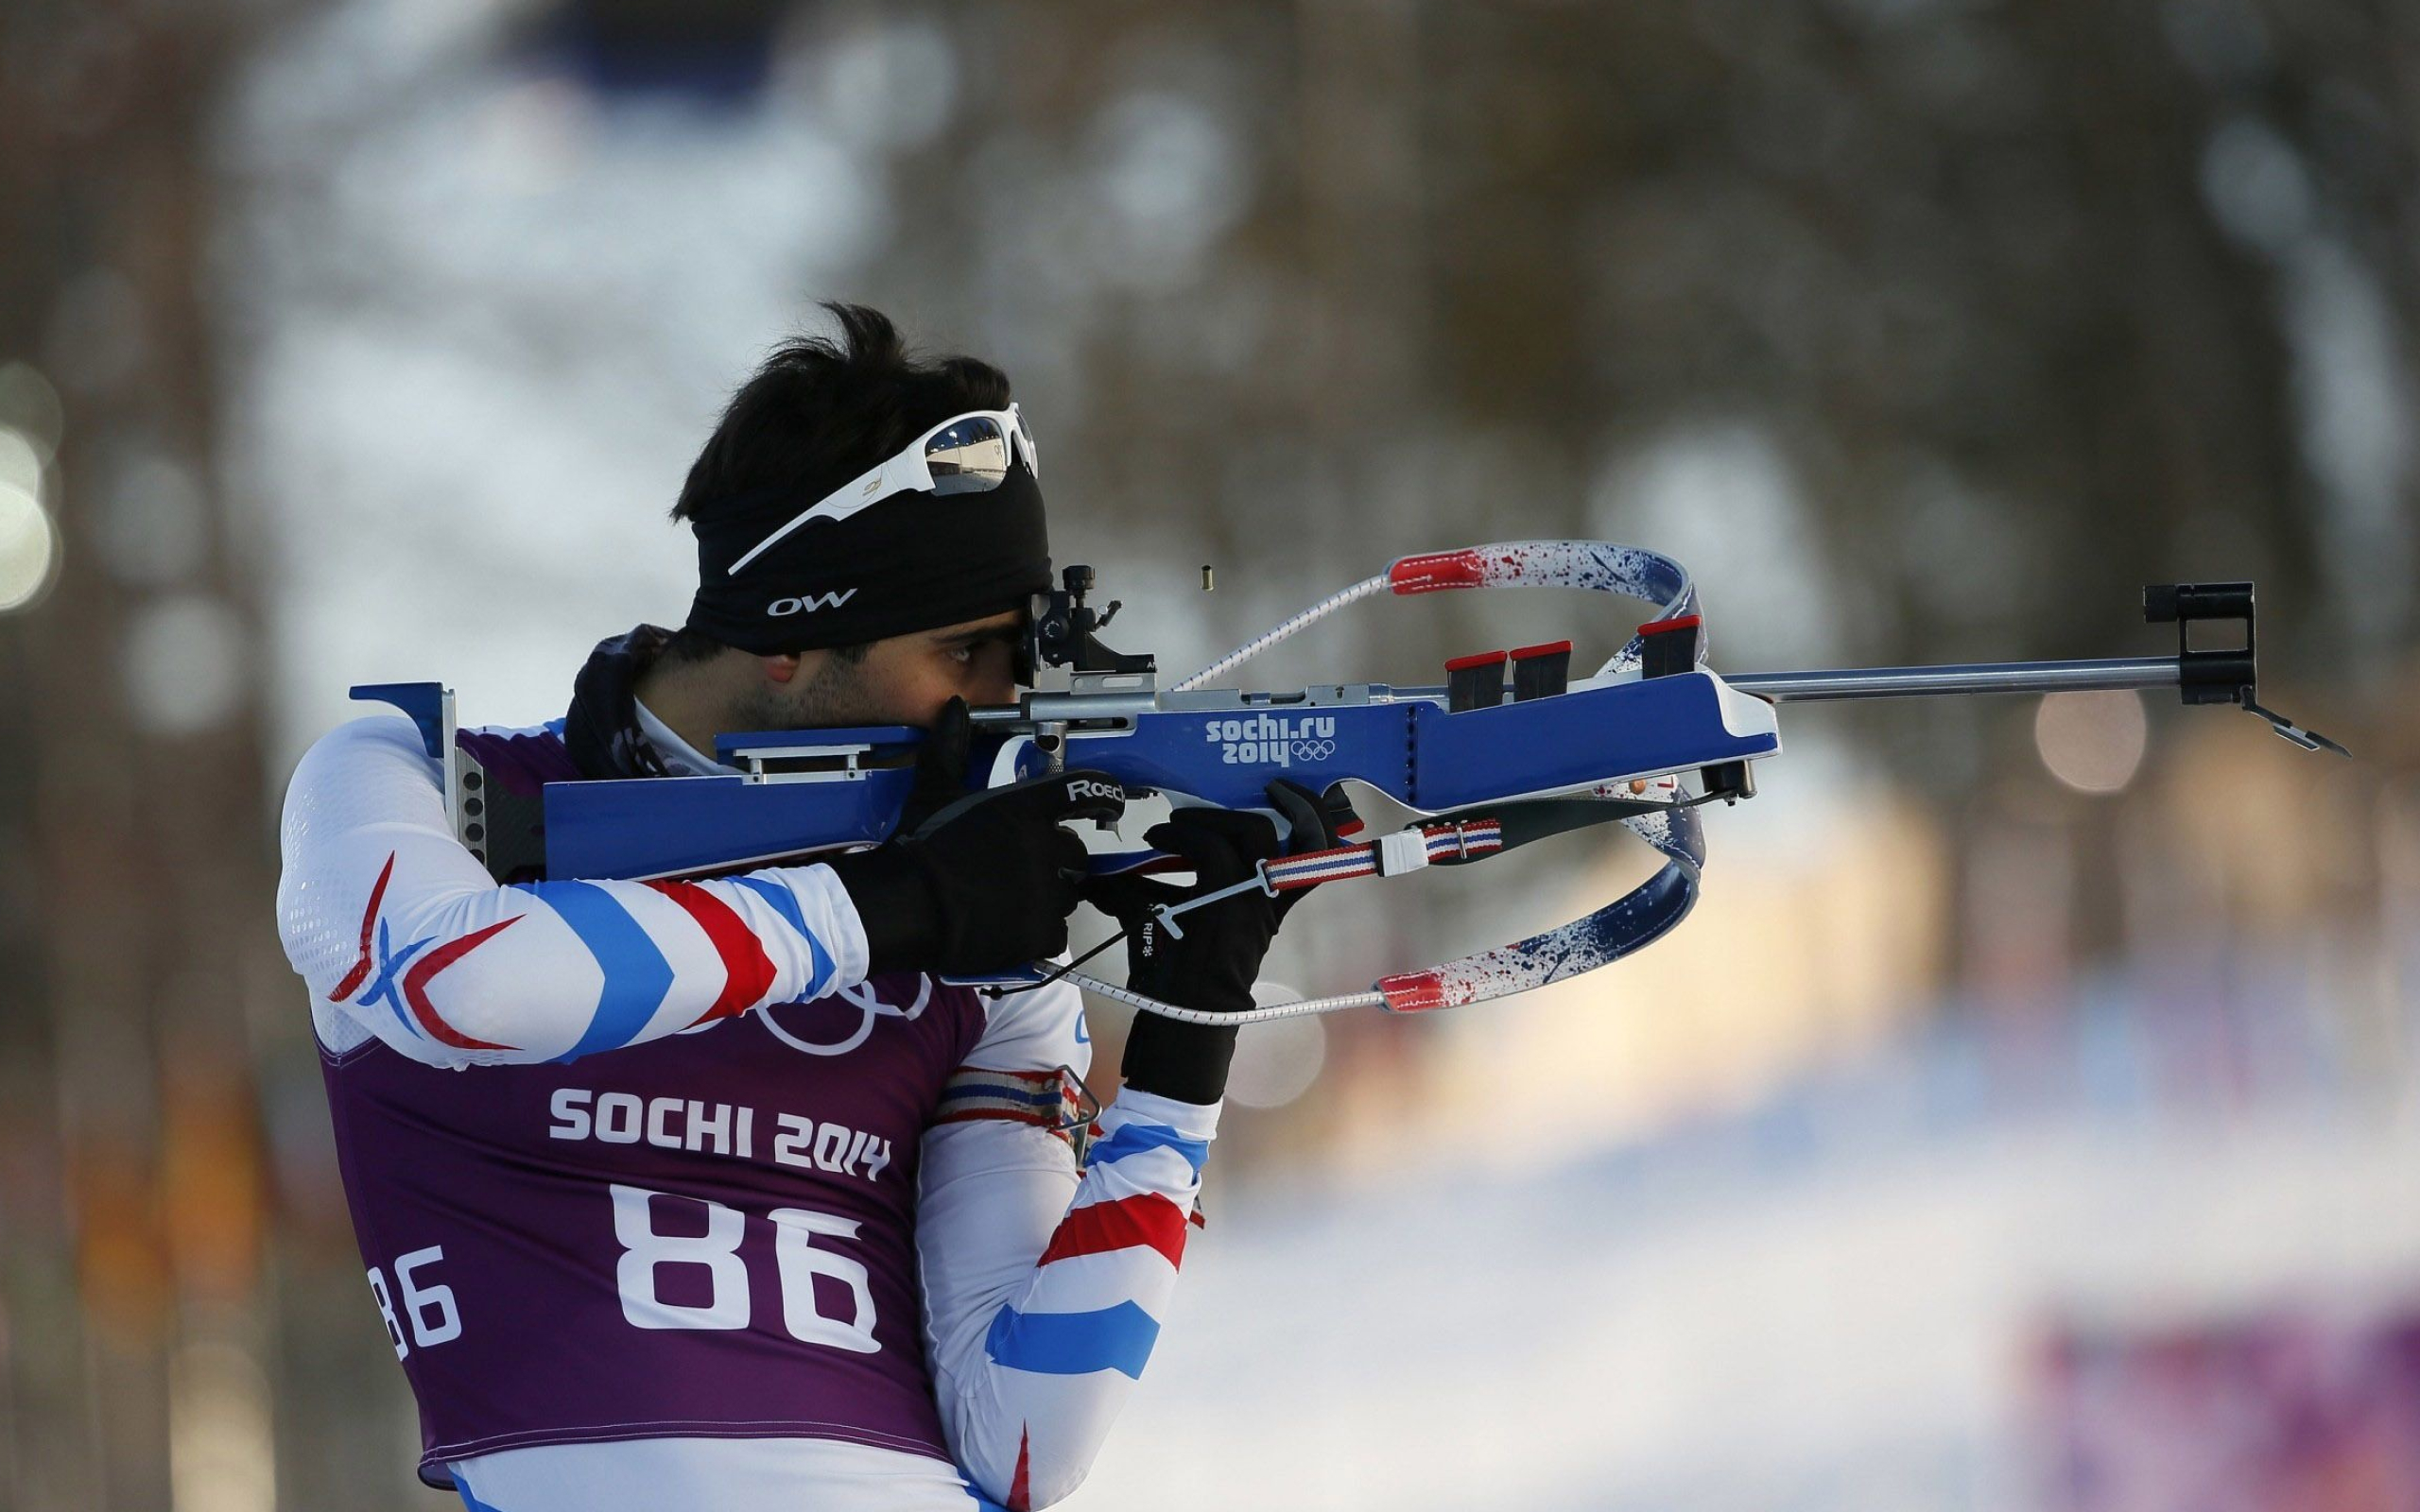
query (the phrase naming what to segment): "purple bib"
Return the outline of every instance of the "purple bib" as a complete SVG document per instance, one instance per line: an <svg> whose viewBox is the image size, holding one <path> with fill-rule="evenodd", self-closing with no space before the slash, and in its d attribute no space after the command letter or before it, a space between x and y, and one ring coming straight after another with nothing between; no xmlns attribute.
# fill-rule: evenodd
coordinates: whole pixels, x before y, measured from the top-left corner
<svg viewBox="0 0 2420 1512"><path fill-rule="evenodd" d="M984 1013L975 992L904 974L876 977L864 988L566 1063L444 1070L412 1061L375 1040L323 1062L344 1182L372 1286L421 1408L424 1480L445 1485L443 1461L533 1445L672 1435L832 1437L946 1459L922 1344L913 1230L917 1150L944 1082L980 1037Z"/></svg>
<svg viewBox="0 0 2420 1512"><path fill-rule="evenodd" d="M977 993L905 973L877 976L859 988L569 1062L450 1070L419 1064L375 1040L322 1060L342 1177L372 1289L421 1409L424 1481L450 1485L444 1462L512 1448L660 1436L806 1436L868 1444L947 1460L922 1342L913 1221L919 1143L948 1076L971 1053L986 1023ZM494 782L533 795L543 781L578 779L556 727L533 733L460 732Z"/></svg>

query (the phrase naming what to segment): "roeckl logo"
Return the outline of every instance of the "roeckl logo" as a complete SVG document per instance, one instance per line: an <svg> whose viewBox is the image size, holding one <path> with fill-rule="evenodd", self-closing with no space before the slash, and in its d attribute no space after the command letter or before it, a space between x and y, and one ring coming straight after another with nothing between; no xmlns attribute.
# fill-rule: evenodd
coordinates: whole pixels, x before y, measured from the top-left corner
<svg viewBox="0 0 2420 1512"><path fill-rule="evenodd" d="M1077 780L1067 782L1067 793L1070 800L1088 798L1115 800L1122 800L1124 795L1122 789L1117 784L1098 782L1089 780Z"/></svg>
<svg viewBox="0 0 2420 1512"><path fill-rule="evenodd" d="M839 608L858 590L852 589L823 594L786 597L771 602L766 612L770 616L783 616L826 608Z"/></svg>

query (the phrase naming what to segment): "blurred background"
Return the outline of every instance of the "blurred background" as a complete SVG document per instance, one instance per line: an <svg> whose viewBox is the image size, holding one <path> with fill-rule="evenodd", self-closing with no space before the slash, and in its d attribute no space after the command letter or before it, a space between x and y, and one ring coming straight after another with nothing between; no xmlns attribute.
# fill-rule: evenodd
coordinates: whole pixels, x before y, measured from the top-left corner
<svg viewBox="0 0 2420 1512"><path fill-rule="evenodd" d="M1128 605L1110 640L1179 674L1400 555L1492 540L1583 535L1656 546L1696 571L1722 670L2159 653L2143 582L2256 577L2267 702L2350 745L2359 761L2299 754L2241 713L2129 695L1793 707L1757 799L1711 814L1703 905L1668 943L1574 983L1431 1022L1366 1014L1253 1031L1174 1326L1077 1506L2186 1509L2420 1508L2420 6L2398 0L1681 0L1651 6L1333 0L916 4L814 0L13 0L0 7L0 1506L225 1511L423 1508L410 1403L366 1289L337 1178L304 1001L274 935L275 817L287 773L361 680L444 679L470 724L549 719L596 640L684 614L694 558L665 513L727 393L826 297L884 307L926 345L1000 362L1049 450L1054 546ZM1571 918L1649 872L1645 849L1611 830L1532 848L1481 871L1331 890L1295 916L1270 975L1326 991ZM1251 686L1437 681L1451 654L1568 636L1593 667L1642 608L1554 593L1368 604L1254 663ZM1123 1024L1096 1005L1105 1074Z"/></svg>

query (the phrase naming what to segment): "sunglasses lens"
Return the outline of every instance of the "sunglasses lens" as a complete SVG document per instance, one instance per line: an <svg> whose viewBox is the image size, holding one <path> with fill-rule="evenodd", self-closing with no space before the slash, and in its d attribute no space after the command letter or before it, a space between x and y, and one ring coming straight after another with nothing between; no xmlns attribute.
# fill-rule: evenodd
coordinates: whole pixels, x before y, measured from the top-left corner
<svg viewBox="0 0 2420 1512"><path fill-rule="evenodd" d="M1038 482L1040 472L1038 444L1021 414L1016 414L1016 440L1022 450L1028 470Z"/></svg>
<svg viewBox="0 0 2420 1512"><path fill-rule="evenodd" d="M996 421L988 418L968 417L931 437L924 449L926 463L934 481L934 493L942 495L989 491L998 487L1010 469L1011 454L1009 438Z"/></svg>

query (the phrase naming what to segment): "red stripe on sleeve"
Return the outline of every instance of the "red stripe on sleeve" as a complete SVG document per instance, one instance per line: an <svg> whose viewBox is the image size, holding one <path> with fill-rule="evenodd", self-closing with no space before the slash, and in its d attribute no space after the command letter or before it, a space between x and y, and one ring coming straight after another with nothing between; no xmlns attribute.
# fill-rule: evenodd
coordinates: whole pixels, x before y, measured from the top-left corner
<svg viewBox="0 0 2420 1512"><path fill-rule="evenodd" d="M350 997L361 985L373 968L372 943L376 917L395 862L395 853L391 851L375 884L362 919L359 957L356 964L329 995L329 1002L340 1002Z"/></svg>
<svg viewBox="0 0 2420 1512"><path fill-rule="evenodd" d="M459 1033L439 1017L425 995L426 985L435 975L524 916L514 916L431 950L409 968L403 980L403 993L423 1028L441 1042L458 1048L475 1050L506 1050L517 1047L481 1040Z"/></svg>
<svg viewBox="0 0 2420 1512"><path fill-rule="evenodd" d="M1056 1230L1036 1265L1065 1258L1147 1246L1158 1251L1173 1265L1180 1265L1185 1240L1185 1212L1167 1197L1152 1193L1071 1209Z"/></svg>
<svg viewBox="0 0 2420 1512"><path fill-rule="evenodd" d="M1010 1512L1030 1512L1029 1427L1021 1427L1020 1448L1006 1505Z"/></svg>
<svg viewBox="0 0 2420 1512"><path fill-rule="evenodd" d="M741 1013L767 995L778 972L759 941L737 913L715 894L694 884L674 882L648 882L648 885L674 901L699 924L716 949L726 972L726 984L716 1001L691 1026Z"/></svg>

